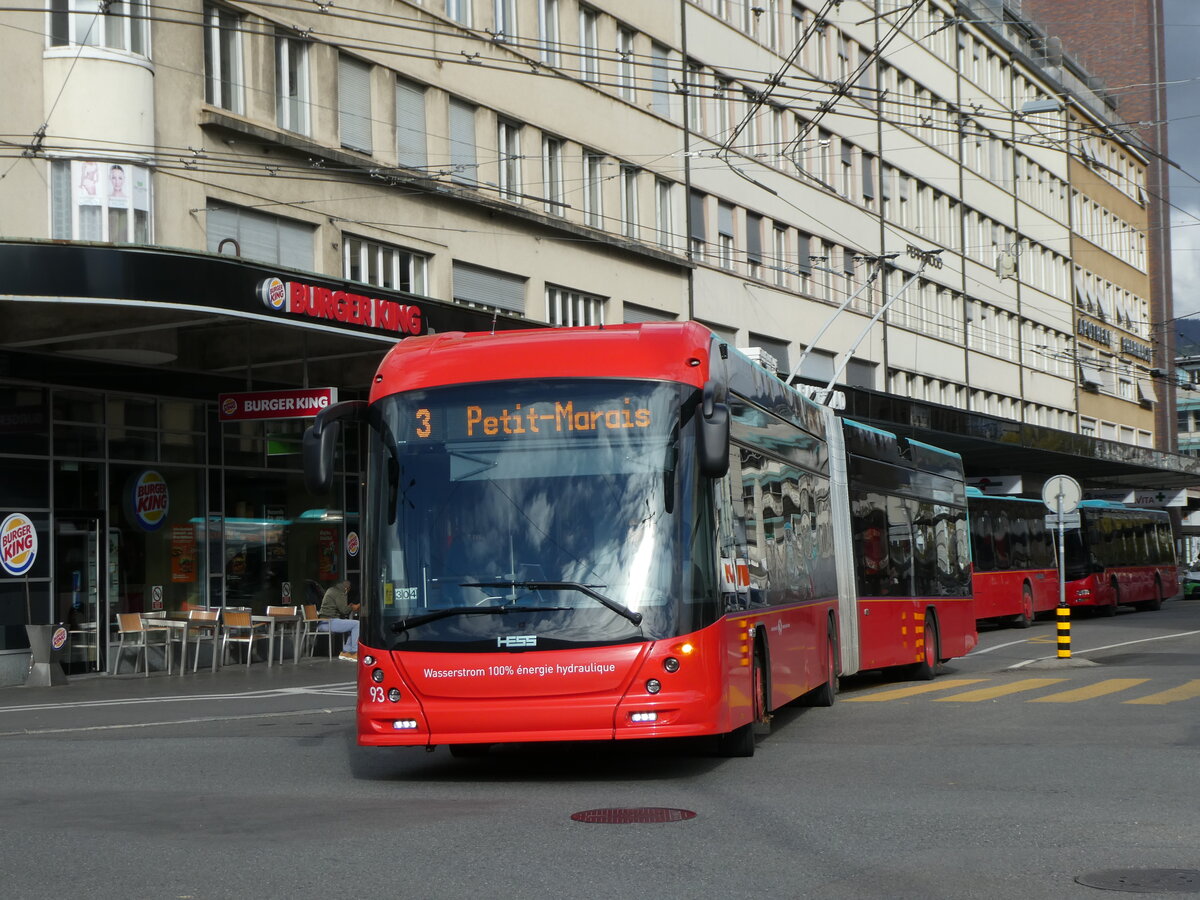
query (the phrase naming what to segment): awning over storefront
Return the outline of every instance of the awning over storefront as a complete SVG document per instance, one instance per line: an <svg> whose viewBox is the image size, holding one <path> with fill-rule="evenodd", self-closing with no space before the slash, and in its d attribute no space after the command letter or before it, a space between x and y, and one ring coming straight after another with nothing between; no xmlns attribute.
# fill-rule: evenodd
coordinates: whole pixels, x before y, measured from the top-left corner
<svg viewBox="0 0 1200 900"><path fill-rule="evenodd" d="M0 242L0 304L7 325L0 337L0 349L77 359L150 366L160 370L230 376L250 385L342 384L367 386L380 359L398 339L434 331L505 329L536 326L519 318L415 296L211 254L169 250L40 242Z"/></svg>

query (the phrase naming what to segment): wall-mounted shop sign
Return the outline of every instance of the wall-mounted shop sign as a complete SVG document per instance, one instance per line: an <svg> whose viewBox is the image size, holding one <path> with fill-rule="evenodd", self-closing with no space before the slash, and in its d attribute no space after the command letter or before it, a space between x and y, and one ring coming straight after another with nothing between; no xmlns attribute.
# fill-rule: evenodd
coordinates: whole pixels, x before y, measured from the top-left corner
<svg viewBox="0 0 1200 900"><path fill-rule="evenodd" d="M218 398L219 420L226 421L301 418L315 417L323 410L337 402L337 389L333 387L298 389L220 394Z"/></svg>
<svg viewBox="0 0 1200 900"><path fill-rule="evenodd" d="M1150 346L1141 343L1131 338L1125 337L1121 337L1121 352L1126 355L1129 355L1142 360L1146 362L1150 362L1152 358L1152 351Z"/></svg>
<svg viewBox="0 0 1200 900"><path fill-rule="evenodd" d="M1102 326L1097 323L1085 318L1079 318L1077 322L1077 334L1104 346L1111 346L1113 336L1111 330Z"/></svg>
<svg viewBox="0 0 1200 900"><path fill-rule="evenodd" d="M31 520L23 514L13 513L6 517L0 525L0 566L8 575L19 576L27 573L32 567L36 558L38 546L36 530Z"/></svg>
<svg viewBox="0 0 1200 900"><path fill-rule="evenodd" d="M276 276L262 280L258 288L259 298L266 307L274 312L287 313L318 319L332 320L340 323L414 335L421 334L423 326L423 316L420 307L295 281L286 282Z"/></svg>

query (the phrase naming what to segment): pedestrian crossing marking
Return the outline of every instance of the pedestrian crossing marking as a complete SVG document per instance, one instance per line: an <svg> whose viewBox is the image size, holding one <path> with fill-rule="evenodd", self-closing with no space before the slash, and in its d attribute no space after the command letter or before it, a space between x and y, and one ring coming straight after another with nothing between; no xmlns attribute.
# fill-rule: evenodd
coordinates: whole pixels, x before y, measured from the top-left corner
<svg viewBox="0 0 1200 900"><path fill-rule="evenodd" d="M971 690L945 697L933 698L938 702L979 702L989 700L1008 695L1037 689L1060 683L1067 680L1063 678L1029 678L998 685Z"/></svg>
<svg viewBox="0 0 1200 900"><path fill-rule="evenodd" d="M880 702L901 699L922 694L952 689L982 682L988 680L980 678L972 679L949 679L933 681L901 688L881 691L863 696L848 697L842 698L847 702Z"/></svg>
<svg viewBox="0 0 1200 900"><path fill-rule="evenodd" d="M1083 687L1029 700L1030 703L1068 703L1092 699L1122 691L1144 683L1150 680L1145 678L1137 679L1128 678L1124 679L1108 679Z"/></svg>
<svg viewBox="0 0 1200 900"><path fill-rule="evenodd" d="M1193 680L1176 687L1139 698L1123 701L1127 704L1162 705L1194 698L1200 696L1200 680Z"/></svg>

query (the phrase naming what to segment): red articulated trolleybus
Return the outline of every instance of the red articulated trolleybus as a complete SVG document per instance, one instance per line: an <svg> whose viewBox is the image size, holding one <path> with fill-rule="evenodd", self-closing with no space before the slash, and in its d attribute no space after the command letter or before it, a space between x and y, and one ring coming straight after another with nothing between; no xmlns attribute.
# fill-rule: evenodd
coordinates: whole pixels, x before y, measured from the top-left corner
<svg viewBox="0 0 1200 900"><path fill-rule="evenodd" d="M1065 599L1068 606L1090 608L1099 615L1114 616L1118 605L1125 604L1141 610L1159 610L1165 599L1179 593L1178 570L1169 515L1163 510L1136 508L1105 501L1090 500L1079 503L1081 527L1065 532Z"/></svg>
<svg viewBox="0 0 1200 900"><path fill-rule="evenodd" d="M304 438L309 488L323 493L331 483L339 423L365 420L369 436L357 724L362 746L448 746L458 755L497 743L715 736L726 755L750 755L771 710L798 698L820 706L833 703L840 673L902 664L928 678L939 660L969 652L976 638L970 602L965 492L959 458L867 427L845 425L695 322L476 334L450 333L404 339L380 364L369 400L338 404L322 412ZM869 543L874 565L895 575L868 597L858 597L855 558Z"/></svg>
<svg viewBox="0 0 1200 900"><path fill-rule="evenodd" d="M974 488L967 488L973 555L973 591L977 621L1005 621L1021 628L1030 627L1038 614L1055 609L1059 601L1058 562L1052 530L1045 523L1047 509L1043 501L1006 496L986 496Z"/></svg>

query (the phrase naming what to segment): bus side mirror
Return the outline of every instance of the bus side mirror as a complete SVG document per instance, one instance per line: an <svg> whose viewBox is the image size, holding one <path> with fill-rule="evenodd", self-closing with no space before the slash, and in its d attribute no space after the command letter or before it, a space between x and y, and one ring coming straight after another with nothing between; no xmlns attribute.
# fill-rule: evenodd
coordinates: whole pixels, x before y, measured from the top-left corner
<svg viewBox="0 0 1200 900"><path fill-rule="evenodd" d="M334 460L341 421L359 422L364 420L367 406L366 401L345 401L328 407L321 412L304 434L302 442L302 453L305 485L311 493L319 495L328 493L334 477Z"/></svg>
<svg viewBox="0 0 1200 900"><path fill-rule="evenodd" d="M702 402L696 418L696 440L701 474L710 478L721 478L727 473L729 465L730 421L730 411L727 404L716 400L716 385L712 380L704 385Z"/></svg>

